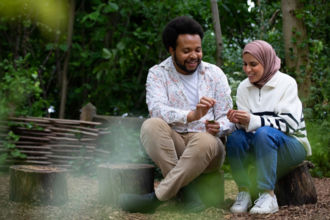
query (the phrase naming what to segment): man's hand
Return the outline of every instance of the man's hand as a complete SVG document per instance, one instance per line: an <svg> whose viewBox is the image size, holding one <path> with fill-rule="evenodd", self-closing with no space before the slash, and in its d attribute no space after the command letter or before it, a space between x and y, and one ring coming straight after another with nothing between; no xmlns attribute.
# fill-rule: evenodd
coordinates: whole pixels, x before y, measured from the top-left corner
<svg viewBox="0 0 330 220"><path fill-rule="evenodd" d="M218 121L215 121L211 120L213 121L206 120L205 123L206 132L207 132L213 135L214 137L219 131L220 133L220 125Z"/></svg>
<svg viewBox="0 0 330 220"><path fill-rule="evenodd" d="M213 107L216 102L216 100L212 98L203 96L205 97L202 97L197 105L195 110L190 112L189 113L187 117L187 121L189 122L198 120L207 114L207 113L211 107Z"/></svg>
<svg viewBox="0 0 330 220"><path fill-rule="evenodd" d="M248 125L250 121L250 114L248 112L241 110L236 110L230 109L227 113L227 117L230 122L234 123L238 123L243 125L248 126Z"/></svg>

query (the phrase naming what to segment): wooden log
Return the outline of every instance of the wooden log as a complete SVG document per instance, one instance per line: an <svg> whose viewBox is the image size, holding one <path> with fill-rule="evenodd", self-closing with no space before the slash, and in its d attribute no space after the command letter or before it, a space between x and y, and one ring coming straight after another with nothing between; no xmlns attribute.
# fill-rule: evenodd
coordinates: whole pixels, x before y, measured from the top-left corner
<svg viewBox="0 0 330 220"><path fill-rule="evenodd" d="M60 164L72 164L72 161L70 160L63 160L53 159L49 159L50 162L55 165ZM81 161L75 160L74 163L76 164L80 164L84 162L85 161Z"/></svg>
<svg viewBox="0 0 330 220"><path fill-rule="evenodd" d="M82 151L80 150L75 150L59 149L52 149L51 152L58 153L78 153L76 154L82 153ZM84 152L87 153L92 153L95 151L91 150L85 150Z"/></svg>
<svg viewBox="0 0 330 220"><path fill-rule="evenodd" d="M93 117L93 121L100 122L101 122L103 127L117 126L121 126L133 128L140 130L141 127L144 121L148 119L146 118L127 117L111 116L96 115Z"/></svg>
<svg viewBox="0 0 330 220"><path fill-rule="evenodd" d="M96 136L97 138L98 134L98 133L89 132L77 130L75 129L62 128L54 127L49 127L49 129L62 132L68 132L82 134L90 136Z"/></svg>
<svg viewBox="0 0 330 220"><path fill-rule="evenodd" d="M90 126L101 125L101 123L97 122L84 121L76 120L59 119L52 119L51 117L50 121L53 123L60 124L69 124L67 125L79 124L85 126Z"/></svg>
<svg viewBox="0 0 330 220"><path fill-rule="evenodd" d="M303 163L297 166L277 169L277 179L274 190L279 206L291 205L295 205L314 204L317 202L317 196L316 191L313 180L308 170L314 166L308 161L304 161ZM259 196L260 191L257 187L256 174L256 169L251 167L249 174L250 180L252 184L252 188L250 190L252 200L256 200Z"/></svg>
<svg viewBox="0 0 330 220"><path fill-rule="evenodd" d="M31 160L19 159L8 159L7 161L6 159L6 163L22 164L30 164L45 165L49 165L52 163L48 161L35 160Z"/></svg>
<svg viewBox="0 0 330 220"><path fill-rule="evenodd" d="M202 174L196 178L197 185L198 187L198 191L201 198L206 207L219 207L219 205L223 204L224 200L224 170L220 170L215 172L210 173Z"/></svg>
<svg viewBox="0 0 330 220"><path fill-rule="evenodd" d="M10 177L9 198L11 201L28 203L36 205L62 205L68 201L67 184L65 173L66 169L62 168L41 166L23 165L10 166Z"/></svg>
<svg viewBox="0 0 330 220"><path fill-rule="evenodd" d="M91 146L75 145L45 145L45 147L56 148L65 148L63 149L72 148L74 149L79 148L94 149L95 149L95 146Z"/></svg>
<svg viewBox="0 0 330 220"><path fill-rule="evenodd" d="M52 158L65 159L70 160L81 159L79 158L88 160L90 159L94 159L94 157L81 157L69 156L53 155L47 155L48 158Z"/></svg>
<svg viewBox="0 0 330 220"><path fill-rule="evenodd" d="M42 141L46 141L46 142L50 140L49 138L55 138L50 136L48 138L42 137L38 137L24 136L20 136L20 140L29 140Z"/></svg>
<svg viewBox="0 0 330 220"><path fill-rule="evenodd" d="M17 145L16 148L21 149L26 149L41 150L51 150L51 149L50 147L42 146L31 146Z"/></svg>
<svg viewBox="0 0 330 220"><path fill-rule="evenodd" d="M36 126L33 128L31 129L35 130L37 128L34 128L37 126L42 128L45 129L49 126L49 123L33 123L33 126ZM14 122L16 123L10 126L13 128L20 127L23 125L32 124L29 122L16 122L18 123ZM26 127L25 129L27 129Z"/></svg>
<svg viewBox="0 0 330 220"><path fill-rule="evenodd" d="M60 127L64 128L68 128L77 129L85 131L94 132L96 133L100 130L98 129L92 128L81 126L68 125L66 124L61 124ZM55 124L54 124L54 126L59 126Z"/></svg>
<svg viewBox="0 0 330 220"><path fill-rule="evenodd" d="M54 154L52 152L46 151L34 151L20 150L20 153L28 154L33 155L41 155L39 154L43 155Z"/></svg>
<svg viewBox="0 0 330 220"><path fill-rule="evenodd" d="M9 117L9 120L12 120L17 122L18 123L17 121L29 122L44 123L50 123L50 119L49 121L48 118L31 117L30 117Z"/></svg>
<svg viewBox="0 0 330 220"><path fill-rule="evenodd" d="M44 145L48 144L45 142L41 142L25 141L20 141L12 142L14 141L10 141L8 142L13 143L17 146L22 145L32 145L30 146L34 145L41 146L39 145Z"/></svg>
<svg viewBox="0 0 330 220"><path fill-rule="evenodd" d="M65 146L70 145L75 146L73 145L82 146L90 146L95 147L98 145L94 142L80 142L76 141L78 142L66 141L63 140L59 141L54 141L56 140L52 141L45 145L45 146L52 145L60 145Z"/></svg>
<svg viewBox="0 0 330 220"><path fill-rule="evenodd" d="M30 160L42 160L40 161L44 160L48 160L48 157L44 156L28 156L25 158L23 159ZM11 156L7 156L7 159L18 159L15 157Z"/></svg>
<svg viewBox="0 0 330 220"><path fill-rule="evenodd" d="M96 114L96 107L90 103L86 104L86 105L82 107L81 111L80 120L85 121L93 121L93 118Z"/></svg>
<svg viewBox="0 0 330 220"><path fill-rule="evenodd" d="M79 140L78 138L74 138L58 137L49 137L49 139L56 141L61 141L72 142L76 143L87 142L92 142L96 140L95 138L83 138Z"/></svg>
<svg viewBox="0 0 330 220"><path fill-rule="evenodd" d="M123 193L136 194L143 194L150 193L154 191L154 174L155 168L153 165L143 164L102 164L98 166L99 192L99 203L102 204L110 204L108 205L118 206L119 200L119 195Z"/></svg>
<svg viewBox="0 0 330 220"><path fill-rule="evenodd" d="M55 134L48 132L42 132L38 131L38 132L34 130L26 130L20 129L22 130L10 129L17 135L25 135L40 136L55 136Z"/></svg>
<svg viewBox="0 0 330 220"><path fill-rule="evenodd" d="M313 204L317 203L317 195L313 180L310 174L309 169L315 167L312 163L308 161L304 161L303 163L297 166L291 168L285 171L280 169L278 170L278 174L279 178L276 183L275 188L275 193L277 197L278 204L281 206L288 205L298 205L296 206L307 204Z"/></svg>

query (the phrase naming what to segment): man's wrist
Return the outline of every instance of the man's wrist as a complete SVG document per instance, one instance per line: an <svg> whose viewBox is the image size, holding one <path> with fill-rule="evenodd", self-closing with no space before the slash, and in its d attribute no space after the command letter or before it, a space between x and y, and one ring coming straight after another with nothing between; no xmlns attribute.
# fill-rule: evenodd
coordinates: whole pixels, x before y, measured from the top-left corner
<svg viewBox="0 0 330 220"><path fill-rule="evenodd" d="M187 122L190 122L198 120L199 119L196 119L195 115L195 111L190 111L187 116Z"/></svg>

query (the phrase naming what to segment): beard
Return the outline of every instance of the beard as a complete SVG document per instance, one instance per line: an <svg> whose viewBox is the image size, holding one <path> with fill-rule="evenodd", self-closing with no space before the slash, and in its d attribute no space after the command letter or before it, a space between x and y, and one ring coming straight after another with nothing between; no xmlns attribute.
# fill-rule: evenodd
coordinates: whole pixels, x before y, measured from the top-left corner
<svg viewBox="0 0 330 220"><path fill-rule="evenodd" d="M184 61L183 65L181 64L180 63L176 56L176 54L174 51L174 61L175 63L178 67L189 75L193 74L196 71L199 66L201 62L201 60L198 56L197 59L197 64L196 68L192 70L188 70L185 65L187 62L187 60Z"/></svg>

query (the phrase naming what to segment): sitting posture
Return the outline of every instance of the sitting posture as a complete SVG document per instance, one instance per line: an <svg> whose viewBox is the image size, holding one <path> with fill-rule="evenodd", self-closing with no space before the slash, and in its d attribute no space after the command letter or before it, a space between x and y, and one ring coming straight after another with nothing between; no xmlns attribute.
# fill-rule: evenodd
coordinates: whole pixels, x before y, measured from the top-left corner
<svg viewBox="0 0 330 220"><path fill-rule="evenodd" d="M233 177L239 188L239 192L235 203L231 208L231 212L246 212L252 205L251 197L249 191L251 184L247 171L248 163L252 162L256 168L257 176L257 187L262 192L249 213L273 213L279 210L278 205L274 191L276 180L276 172L279 167L288 167L300 164L306 156L311 155L311 148L308 141L302 109L302 104L297 93L297 83L292 77L279 71L281 62L271 45L264 41L256 40L246 45L243 51L243 69L248 78L241 82L237 91L237 110L232 109L228 111L227 116L230 121L236 124L237 130L232 133L227 142L227 154L232 171Z"/></svg>
<svg viewBox="0 0 330 220"><path fill-rule="evenodd" d="M125 194L120 195L120 203L123 210L130 212L152 213L163 202L177 195L178 191L182 192L184 203L184 213L203 211L205 207L198 193L194 179L203 173L218 171L223 163L225 156L225 149L220 137L225 137L235 129L234 124L230 122L226 116L227 112L232 106L231 91L226 77L222 70L216 66L202 61L202 39L204 34L201 26L194 20L188 17L178 17L168 23L162 34L163 44L171 56L161 63L152 67L149 71L146 86L146 100L151 118L145 121L142 126L140 135L142 143L148 154L160 169L164 178L159 185L155 192L143 195Z"/></svg>

